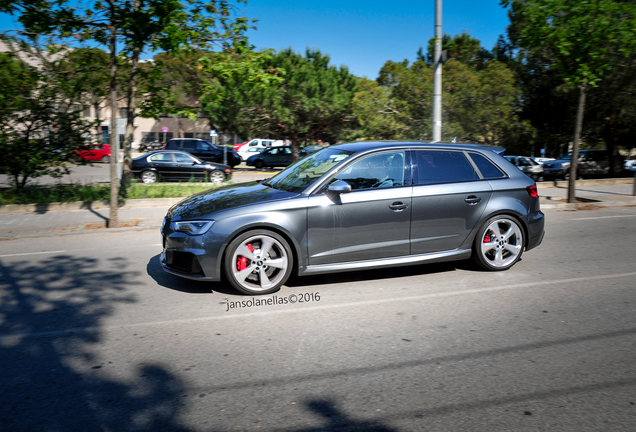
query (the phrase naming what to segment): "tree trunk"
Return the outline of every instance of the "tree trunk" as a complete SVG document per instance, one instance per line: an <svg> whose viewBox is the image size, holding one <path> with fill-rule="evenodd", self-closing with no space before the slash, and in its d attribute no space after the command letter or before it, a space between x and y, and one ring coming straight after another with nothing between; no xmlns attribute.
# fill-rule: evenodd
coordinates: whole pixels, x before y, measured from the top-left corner
<svg viewBox="0 0 636 432"><path fill-rule="evenodd" d="M117 85L116 81L117 65L116 40L116 29L114 25L114 6L111 2L110 6L111 12L110 39L110 82L109 86L110 94L110 108L111 112L110 141L111 154L110 165L110 211L108 228L118 228L119 224L118 219L118 190L117 171L118 153L116 112L117 108Z"/></svg>
<svg viewBox="0 0 636 432"><path fill-rule="evenodd" d="M137 85L139 73L139 59L141 51L137 46L133 50L131 61L131 70L130 85L127 97L128 110L127 111L127 121L124 145L124 153L122 171L122 175L120 187L120 194L123 198L128 196L128 190L131 184L132 178L131 168L132 160L131 154L132 150L132 143L134 139L134 121L136 116L136 112L138 91ZM135 7L138 8L138 1L135 1Z"/></svg>
<svg viewBox="0 0 636 432"><path fill-rule="evenodd" d="M579 98L574 135L574 140L571 158L570 173L568 185L568 203L576 203L575 191L575 187L577 175L577 164L579 149L581 132L585 106L585 102L587 90L587 85L585 81L579 88L580 93Z"/></svg>

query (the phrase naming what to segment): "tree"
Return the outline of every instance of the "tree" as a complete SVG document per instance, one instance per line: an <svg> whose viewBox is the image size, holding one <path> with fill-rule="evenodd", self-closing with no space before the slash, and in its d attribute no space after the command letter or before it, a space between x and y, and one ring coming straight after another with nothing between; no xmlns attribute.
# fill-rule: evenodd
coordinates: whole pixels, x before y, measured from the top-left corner
<svg viewBox="0 0 636 432"><path fill-rule="evenodd" d="M121 188L122 195L126 195L126 189L130 182L130 149L139 94L138 85L140 54L147 48L167 50L171 51L194 45L205 47L215 45L225 49L232 47L234 43L245 40L244 33L250 23L245 17L231 17L233 6L228 0L102 0L87 3L78 8L76 2L68 0L0 0L0 11L20 14L20 20L29 36L33 38L42 35L64 40L76 36L80 42L93 41L108 47L110 56L109 101L111 112L110 142L112 146L117 142L116 127L117 98L118 42L124 47L121 53L129 59L130 73L127 97L127 124L124 151L124 169ZM118 227L116 167L117 160L115 156L111 160L111 198L109 227Z"/></svg>
<svg viewBox="0 0 636 432"><path fill-rule="evenodd" d="M0 53L0 82L3 90L0 94L0 171L5 172L11 177L14 185L19 190L25 187L29 180L44 175L58 176L68 173L66 161L70 153L84 144L87 136L94 125L81 117L82 90L69 80L63 68L59 68L59 62L31 50L32 55L37 57L40 68L30 66L12 53ZM22 46L21 52L23 57L29 52L27 46Z"/></svg>
<svg viewBox="0 0 636 432"><path fill-rule="evenodd" d="M529 49L537 49L545 51L544 57L550 59L553 66L566 85L578 89L579 94L575 127L568 195L568 202L575 202L575 186L577 162L586 97L590 87L597 87L606 72L612 67L611 57L612 53L627 56L636 51L636 39L632 36L636 30L636 3L614 0L502 0L501 4L506 7L511 6L509 13L512 22L516 29L520 46Z"/></svg>
<svg viewBox="0 0 636 432"><path fill-rule="evenodd" d="M329 57L316 50L307 50L304 56L294 53L290 48L274 54L264 53L251 65L259 64L259 72L246 74L241 63L237 63L237 73L221 75L214 85L210 85L202 100L204 110L216 124L222 125L224 130L233 130L248 136L256 132L291 141L294 160L298 160L299 143L330 136L329 141L337 139L355 120L352 114L352 102L359 80L348 72L348 68L331 66ZM205 69L211 71L214 64L217 68L222 63L214 62Z"/></svg>

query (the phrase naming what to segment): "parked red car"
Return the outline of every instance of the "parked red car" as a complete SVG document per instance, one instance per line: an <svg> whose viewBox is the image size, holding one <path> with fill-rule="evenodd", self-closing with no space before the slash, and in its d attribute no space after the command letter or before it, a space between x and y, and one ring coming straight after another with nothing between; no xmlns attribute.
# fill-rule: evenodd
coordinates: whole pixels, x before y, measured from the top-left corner
<svg viewBox="0 0 636 432"><path fill-rule="evenodd" d="M109 163L111 155L110 145L106 144L91 144L86 146L82 149L74 151L71 157L78 159L83 159L89 161L100 161L104 163Z"/></svg>

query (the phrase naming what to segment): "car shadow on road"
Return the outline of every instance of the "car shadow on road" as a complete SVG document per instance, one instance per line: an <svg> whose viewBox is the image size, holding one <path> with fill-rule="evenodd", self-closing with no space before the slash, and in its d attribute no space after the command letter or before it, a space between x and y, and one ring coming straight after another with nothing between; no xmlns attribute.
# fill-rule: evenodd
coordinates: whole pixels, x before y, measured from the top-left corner
<svg viewBox="0 0 636 432"><path fill-rule="evenodd" d="M343 272L304 276L292 276L285 285L292 287L300 287L308 285L323 285L376 280L390 279L415 276L422 276L430 274L445 273L460 270L471 270L475 267L469 262L460 261L458 262L448 262L420 265L406 266Z"/></svg>
<svg viewBox="0 0 636 432"><path fill-rule="evenodd" d="M197 281L173 275L164 271L160 262L160 256L159 254L152 257L149 261L146 268L147 274L160 286L181 292L192 294L209 294L215 292L227 295L238 296L242 295L227 283L223 282Z"/></svg>
<svg viewBox="0 0 636 432"><path fill-rule="evenodd" d="M374 269L304 276L292 275L285 285L289 287L300 288L304 286L324 285L387 279L416 276L422 276L431 274L452 272L458 270L479 271L471 261L457 261L455 262L448 262L379 269ZM146 268L147 274L160 286L181 292L192 294L207 294L215 292L231 296L245 296L224 281L216 282L197 281L170 274L163 271L160 261L160 255L155 255L149 261Z"/></svg>

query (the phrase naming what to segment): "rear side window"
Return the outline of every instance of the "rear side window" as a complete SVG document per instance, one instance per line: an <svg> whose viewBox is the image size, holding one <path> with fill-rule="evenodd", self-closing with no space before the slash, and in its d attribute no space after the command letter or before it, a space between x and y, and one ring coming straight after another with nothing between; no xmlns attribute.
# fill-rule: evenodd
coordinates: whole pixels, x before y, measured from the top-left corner
<svg viewBox="0 0 636 432"><path fill-rule="evenodd" d="M183 141L182 142L182 148L187 151L190 150L194 150L196 147L196 141L190 140L185 140Z"/></svg>
<svg viewBox="0 0 636 432"><path fill-rule="evenodd" d="M431 150L420 150L415 152L417 164L417 173L415 177L416 184L427 184L470 181L479 179L478 175L471 164L466 157L463 152L457 151Z"/></svg>
<svg viewBox="0 0 636 432"><path fill-rule="evenodd" d="M489 179L504 178L505 174L495 166L492 162L482 155L477 153L469 153L473 161L478 168L484 178L485 179Z"/></svg>

